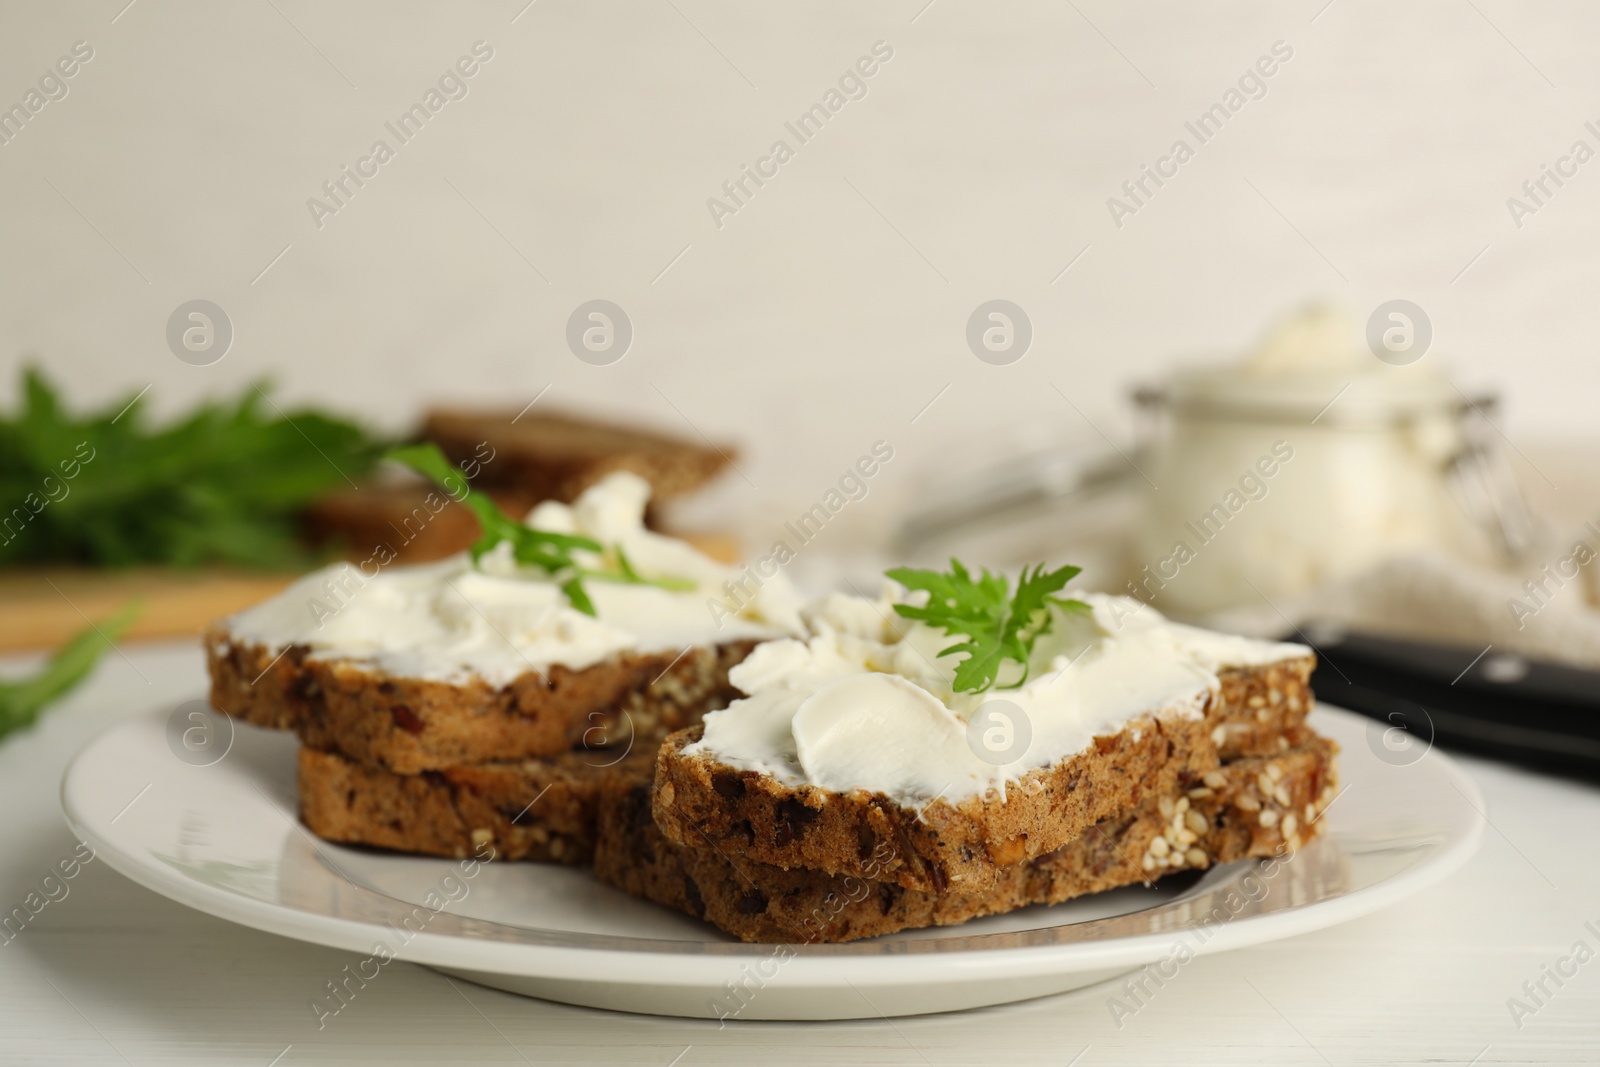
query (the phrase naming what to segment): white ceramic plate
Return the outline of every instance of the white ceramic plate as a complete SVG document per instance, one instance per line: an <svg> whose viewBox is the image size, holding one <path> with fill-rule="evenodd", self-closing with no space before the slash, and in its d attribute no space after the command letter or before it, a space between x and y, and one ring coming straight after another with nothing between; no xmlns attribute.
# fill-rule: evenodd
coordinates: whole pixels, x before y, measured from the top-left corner
<svg viewBox="0 0 1600 1067"><path fill-rule="evenodd" d="M140 717L89 744L63 777L62 801L68 823L111 866L145 887L198 910L258 929L361 954L352 969L371 976L391 955L499 988L568 1003L654 1014L751 1019L837 1019L946 1011L1026 999L1073 989L1149 964L1164 974L1193 954L1243 947L1327 927L1382 908L1446 876L1470 858L1481 838L1483 803L1473 783L1444 754L1391 751L1379 725L1324 706L1312 723L1340 743L1343 792L1328 811L1325 835L1291 859L1268 869L1249 862L948 928L917 931L843 945L786 947L738 943L701 923L599 885L585 871L538 864L467 864L344 848L314 839L295 821L294 738L185 712ZM185 729L216 730L208 751L222 755L203 767L177 737Z"/></svg>

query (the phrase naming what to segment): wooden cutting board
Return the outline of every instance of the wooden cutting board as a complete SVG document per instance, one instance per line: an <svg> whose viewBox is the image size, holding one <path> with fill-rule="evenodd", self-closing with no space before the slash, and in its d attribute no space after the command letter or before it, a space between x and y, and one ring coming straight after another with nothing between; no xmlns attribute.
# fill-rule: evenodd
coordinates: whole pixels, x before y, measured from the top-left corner
<svg viewBox="0 0 1600 1067"><path fill-rule="evenodd" d="M124 640L154 639L196 636L216 619L242 610L279 592L299 575L209 568L184 571L164 568L140 568L124 570L43 567L0 571L0 653L55 648L90 623L108 618L131 600L140 600L145 607ZM711 557L727 562L739 558L734 540L722 535L680 535Z"/></svg>
<svg viewBox="0 0 1600 1067"><path fill-rule="evenodd" d="M143 602L143 610L124 639L152 639L196 635L213 619L239 611L276 593L293 581L295 575L206 569L187 571L155 568L103 571L74 568L37 568L0 573L0 652L54 648L90 623L103 621L133 599Z"/></svg>

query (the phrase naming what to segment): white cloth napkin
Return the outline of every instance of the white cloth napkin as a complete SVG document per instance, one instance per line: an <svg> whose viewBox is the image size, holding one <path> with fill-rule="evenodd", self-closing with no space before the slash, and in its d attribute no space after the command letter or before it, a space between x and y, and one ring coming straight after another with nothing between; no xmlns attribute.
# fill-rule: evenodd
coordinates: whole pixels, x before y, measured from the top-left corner
<svg viewBox="0 0 1600 1067"><path fill-rule="evenodd" d="M1549 552L1545 561L1513 571L1494 570L1437 552L1394 557L1366 571L1312 593L1277 602L1274 607L1221 613L1206 620L1209 626L1244 633L1282 635L1286 615L1300 625L1315 621L1337 623L1353 630L1468 646L1483 646L1585 668L1600 669L1600 612L1594 601L1600 569L1600 540L1588 532Z"/></svg>

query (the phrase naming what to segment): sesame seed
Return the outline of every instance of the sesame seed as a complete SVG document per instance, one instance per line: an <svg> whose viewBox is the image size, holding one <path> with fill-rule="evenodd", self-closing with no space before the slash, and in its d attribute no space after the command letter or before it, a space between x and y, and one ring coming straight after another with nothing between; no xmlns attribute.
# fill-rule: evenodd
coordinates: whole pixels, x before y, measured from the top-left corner
<svg viewBox="0 0 1600 1067"><path fill-rule="evenodd" d="M1185 857L1188 863L1192 866L1206 866L1208 862L1208 856L1204 851L1198 848L1190 848L1187 852Z"/></svg>
<svg viewBox="0 0 1600 1067"><path fill-rule="evenodd" d="M1236 806L1245 811L1255 811L1260 810L1261 805L1259 800L1254 794L1248 793L1241 793L1235 801Z"/></svg>
<svg viewBox="0 0 1600 1067"><path fill-rule="evenodd" d="M1225 787L1227 783L1226 776L1219 771L1214 770L1206 773L1203 779L1205 785L1213 789L1221 789Z"/></svg>
<svg viewBox="0 0 1600 1067"><path fill-rule="evenodd" d="M1175 807L1175 811L1179 813L1186 812L1190 809L1191 805L1190 799L1186 797L1182 797L1177 800Z"/></svg>
<svg viewBox="0 0 1600 1067"><path fill-rule="evenodd" d="M1295 833L1298 823L1296 816L1291 812L1283 816L1282 823L1282 829L1285 836L1291 836Z"/></svg>
<svg viewBox="0 0 1600 1067"><path fill-rule="evenodd" d="M1268 808L1261 811L1259 818L1260 825L1269 829L1277 825L1279 818L1279 813L1274 809Z"/></svg>
<svg viewBox="0 0 1600 1067"><path fill-rule="evenodd" d="M1150 854L1158 858L1164 857L1168 854L1170 847L1169 842L1163 837L1157 837L1152 840L1149 849Z"/></svg>
<svg viewBox="0 0 1600 1067"><path fill-rule="evenodd" d="M1206 819L1200 812L1191 810L1187 813L1186 818L1188 828L1196 834L1202 834L1206 832L1209 827Z"/></svg>
<svg viewBox="0 0 1600 1067"><path fill-rule="evenodd" d="M1170 819L1174 813L1174 802L1171 797L1163 796L1158 801L1158 809L1163 819Z"/></svg>

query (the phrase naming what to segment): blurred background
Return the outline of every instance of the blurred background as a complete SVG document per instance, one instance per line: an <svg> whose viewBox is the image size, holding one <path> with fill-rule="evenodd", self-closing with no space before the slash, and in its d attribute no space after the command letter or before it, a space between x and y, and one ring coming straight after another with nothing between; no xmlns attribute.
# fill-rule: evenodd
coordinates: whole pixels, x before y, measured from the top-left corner
<svg viewBox="0 0 1600 1067"><path fill-rule="evenodd" d="M1600 15L1580 3L1267 3L887 4L531 3L110 3L13 6L0 39L1 100L15 102L80 39L95 56L0 154L0 327L6 361L40 360L78 404L105 404L145 387L158 414L271 375L285 398L336 407L398 432L431 403L531 400L616 412L673 432L740 441L756 493L803 502L874 438L892 437L909 459L956 434L991 432L1025 415L1085 428L1051 383L1108 432L1126 430L1128 384L1182 359L1240 352L1289 307L1322 296L1364 313L1396 296L1418 302L1434 320L1434 350L1463 380L1515 387L1505 432L1532 443L1589 434L1600 370L1584 346L1600 217L1581 173L1518 229L1505 202L1586 132L1600 85L1584 44ZM1278 40L1294 51L1255 99L1119 229L1105 202L1161 155ZM867 87L719 228L705 203L776 140L880 39L894 50ZM974 360L963 336L969 312L993 297L1021 304L1036 331L1028 356L1003 369ZM563 342L570 312L595 297L621 304L635 324L631 351L609 368L579 363ZM214 300L234 324L233 348L214 366L188 367L167 350L166 320L181 302ZM481 39L495 57L404 146L385 129ZM396 157L319 227L305 203L384 138ZM953 390L910 425L945 383Z"/></svg>
<svg viewBox="0 0 1600 1067"><path fill-rule="evenodd" d="M712 464L659 519L715 539L725 553L764 551L881 441L893 454L796 562L796 575L871 574L886 560L960 552L1001 567L1040 557L1084 559L1089 583L1137 594L1175 615L1282 633L1321 617L1459 644L1600 667L1585 559L1548 579L1597 516L1593 412L1600 371L1588 347L1596 268L1600 77L1587 55L1600 13L1576 2L1064 3L729 4L682 0L653 3L193 3L111 0L8 7L0 42L0 360L0 408L20 411L24 365L40 367L67 410L110 418L139 396L132 421L154 429L271 380L263 418L315 409L362 425L373 440L407 438L441 408L537 419L555 411L669 437ZM1225 496L1281 440L1297 458L1259 480L1271 490L1235 509ZM75 544L12 550L13 563L78 568L107 553ZM383 483L368 458L347 472L329 456L318 494ZM1233 529L1215 545L1182 531L1220 502ZM8 446L51 466L20 422ZM268 476L245 466L215 480L236 487ZM36 608L60 593L12 584ZM30 466L6 484L17 495L41 476ZM117 445L95 471L116 484ZM1234 367L1197 383L1183 368ZM600 451L648 447L614 437ZM1198 555L1170 563L1179 539ZM351 549L348 520L330 543Z"/></svg>

